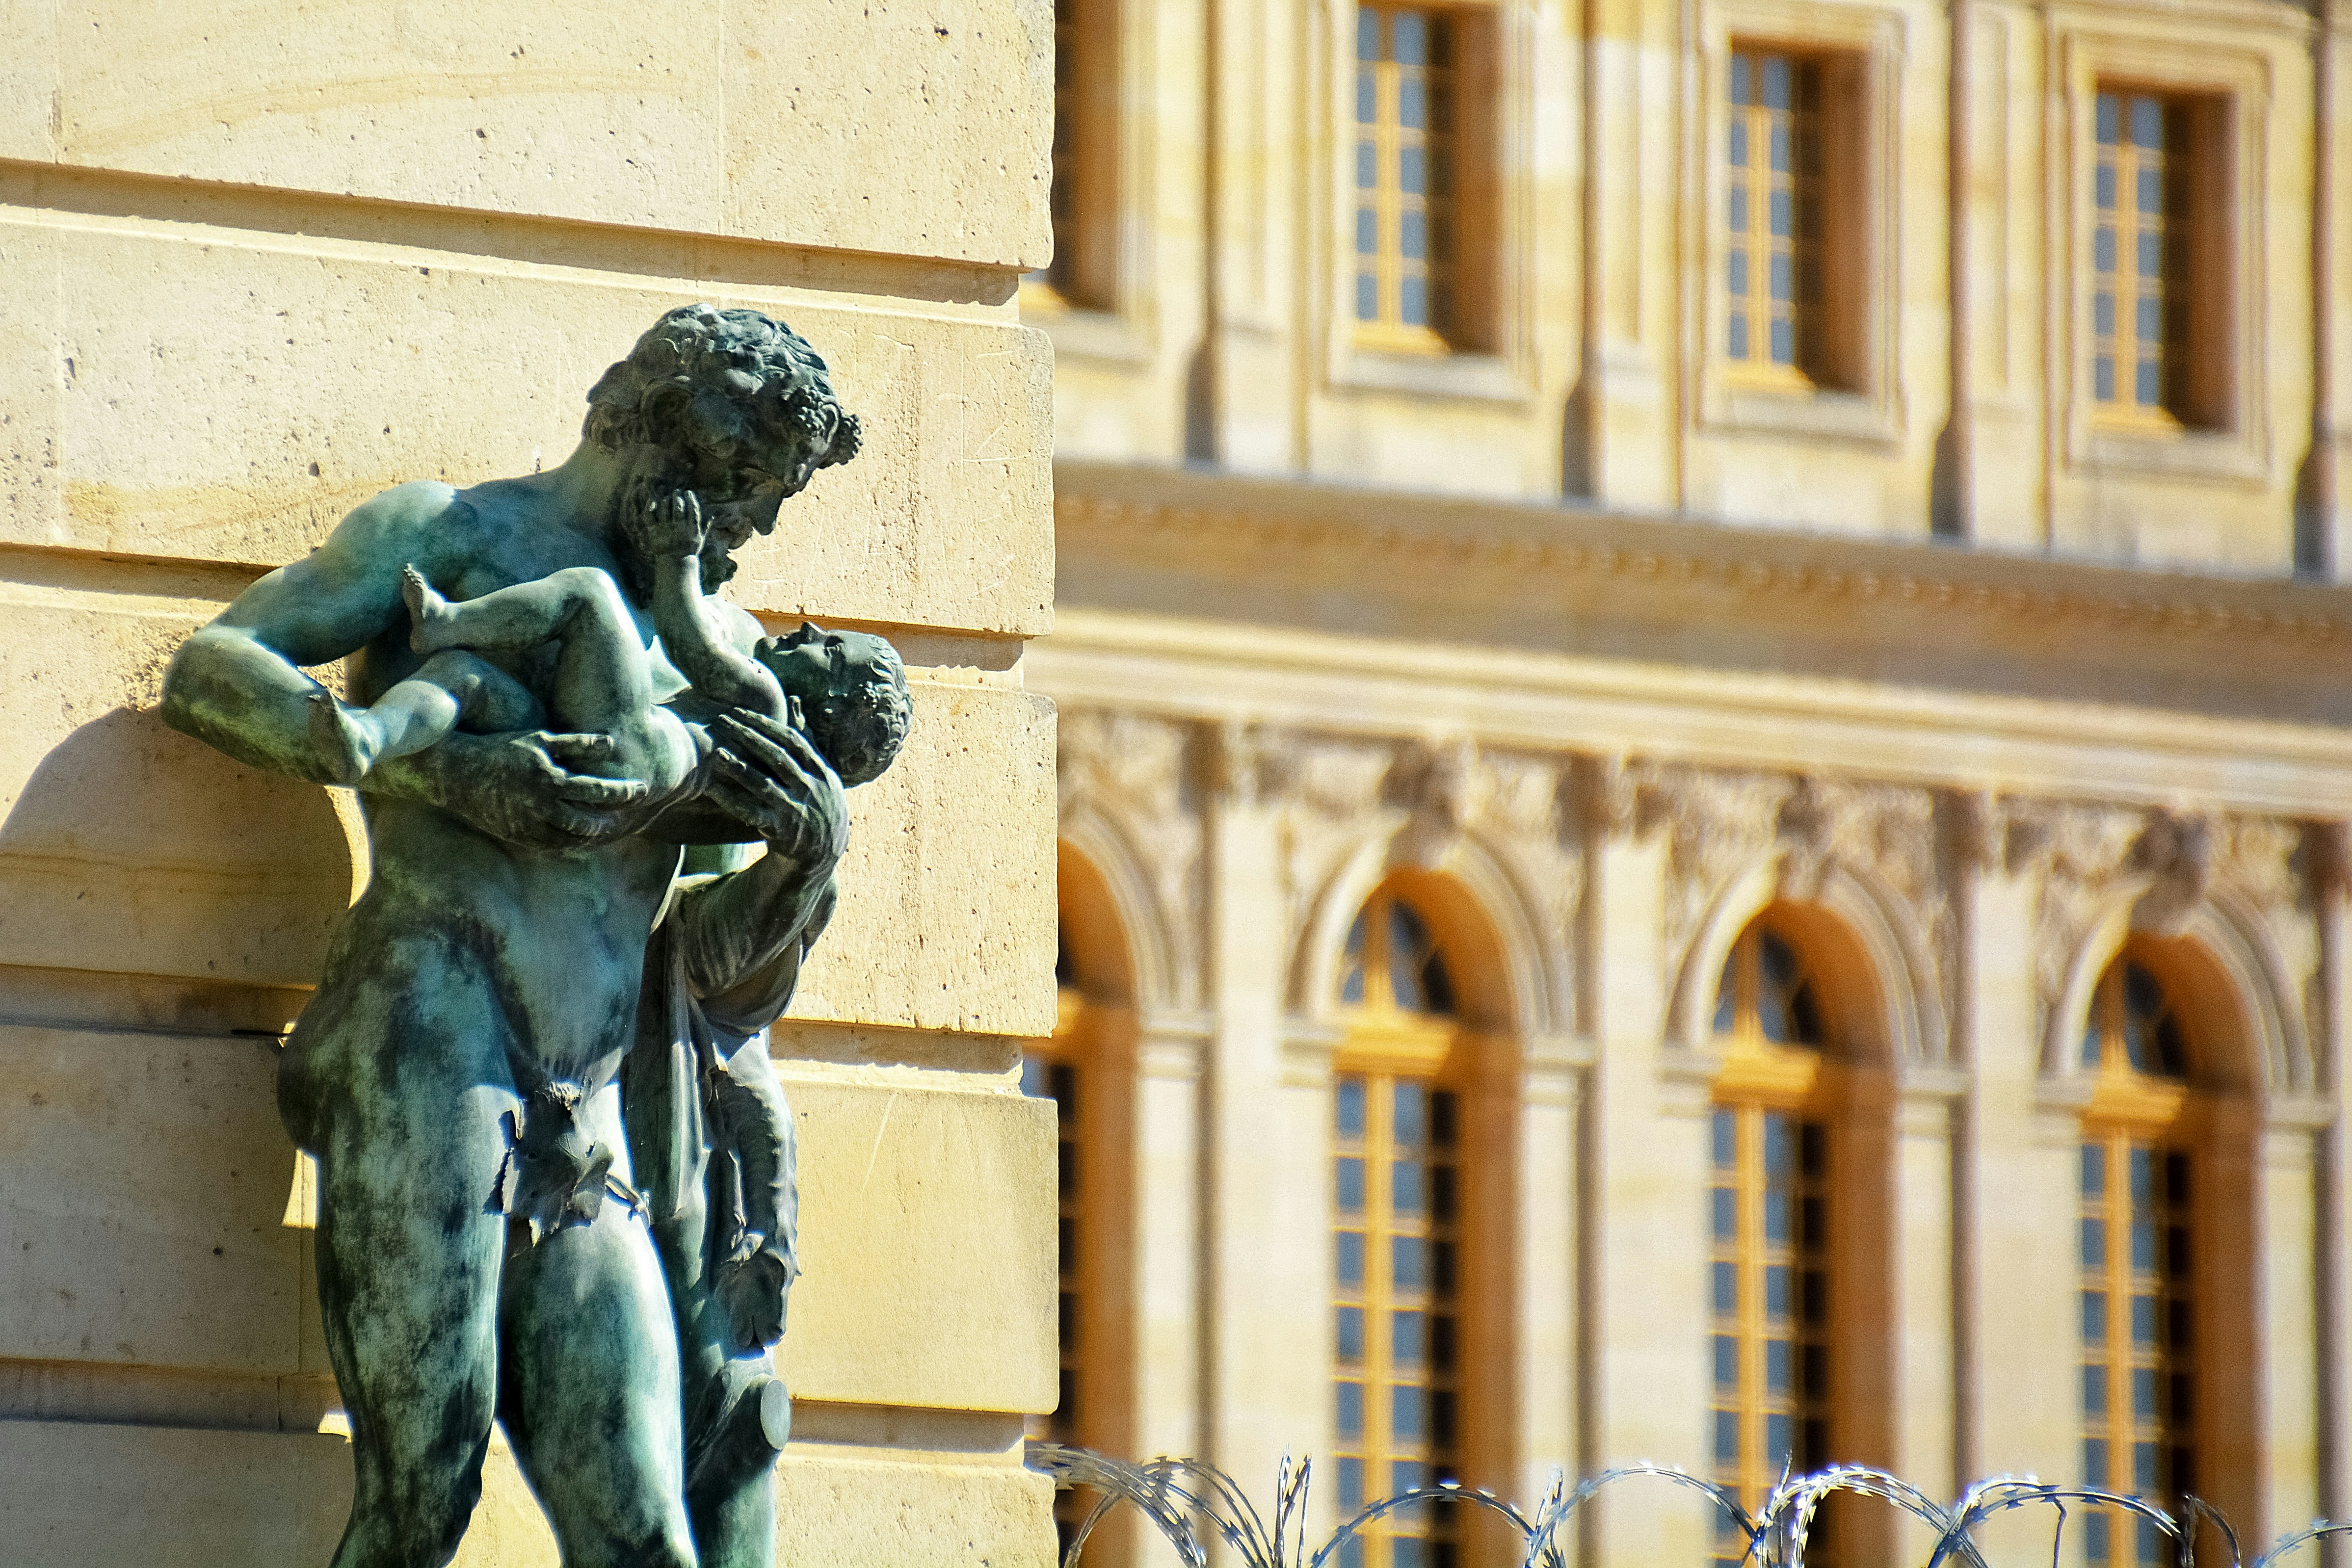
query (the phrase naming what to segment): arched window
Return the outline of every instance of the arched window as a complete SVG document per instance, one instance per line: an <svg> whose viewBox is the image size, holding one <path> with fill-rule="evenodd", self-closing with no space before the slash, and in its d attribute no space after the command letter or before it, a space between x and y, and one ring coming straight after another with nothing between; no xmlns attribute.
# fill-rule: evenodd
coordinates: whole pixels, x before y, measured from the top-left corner
<svg viewBox="0 0 2352 1568"><path fill-rule="evenodd" d="M1465 1180L1459 1030L1453 973L1423 913L1391 889L1382 889L1359 913L1348 937L1338 991L1349 1032L1334 1062L1335 1489L1339 1514L1350 1518L1370 1499L1461 1478L1469 1312L1465 1279ZM1451 1505L1386 1515L1342 1550L1341 1568L1450 1568L1460 1560L1462 1522Z"/></svg>
<svg viewBox="0 0 2352 1568"><path fill-rule="evenodd" d="M1066 930L1057 925L1057 1018L1055 1033L1047 1040L1034 1042L1023 1059L1023 1092L1055 1102L1057 1127L1059 1384L1056 1409L1048 1416L1030 1418L1028 1436L1073 1446L1085 1446L1087 1397L1084 1335L1088 1331L1087 1249L1086 1155L1081 1099L1088 1051L1087 1012ZM1056 1518L1066 1537L1076 1523L1076 1494L1066 1490L1056 1494Z"/></svg>
<svg viewBox="0 0 2352 1568"><path fill-rule="evenodd" d="M1711 1461L1714 1478L1754 1510L1787 1466L1802 1472L1828 1462L1832 1415L1832 1145L1829 1113L1835 1089L1821 990L1800 948L1767 917L1751 924L1737 940L1722 971L1714 1023L1725 1063L1715 1086L1709 1140L1709 1359L1711 1373ZM1738 1568L1748 1547L1727 1516L1717 1520L1714 1560L1719 1568ZM1831 1563L1832 1517L1825 1511L1807 1549L1807 1562Z"/></svg>
<svg viewBox="0 0 2352 1568"><path fill-rule="evenodd" d="M2095 1075L2079 1151L2083 1474L2085 1485L2158 1500L2173 1500L2198 1489L2197 1321L2192 1213L2194 1160L2189 1141L2194 1107L2188 1074L2188 1039L2173 1000L2155 971L2129 949L2110 965L2096 988L2083 1039L2081 1065ZM2150 1523L2119 1511L2092 1511L2084 1519L2086 1563L2154 1566L2172 1561L2173 1552Z"/></svg>

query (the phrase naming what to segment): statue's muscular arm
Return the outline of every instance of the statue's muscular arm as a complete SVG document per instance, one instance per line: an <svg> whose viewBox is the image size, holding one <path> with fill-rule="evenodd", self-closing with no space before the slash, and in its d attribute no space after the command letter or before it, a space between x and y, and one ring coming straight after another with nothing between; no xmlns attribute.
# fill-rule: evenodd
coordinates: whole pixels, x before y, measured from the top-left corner
<svg viewBox="0 0 2352 1568"><path fill-rule="evenodd" d="M481 540L474 511L446 486L425 483L399 486L359 507L310 556L262 577L182 646L165 674L162 707L166 722L241 760L312 782L331 781L309 738L309 698L321 687L302 670L348 656L383 634L406 613L400 593L401 567L414 562L429 578L445 581L462 571ZM610 813L643 796L642 785L572 775L550 758L545 737L488 737L456 734L425 752L384 763L368 776L369 789L439 806L499 839L552 846L593 841L624 831ZM567 760L578 761L593 737L568 737Z"/></svg>

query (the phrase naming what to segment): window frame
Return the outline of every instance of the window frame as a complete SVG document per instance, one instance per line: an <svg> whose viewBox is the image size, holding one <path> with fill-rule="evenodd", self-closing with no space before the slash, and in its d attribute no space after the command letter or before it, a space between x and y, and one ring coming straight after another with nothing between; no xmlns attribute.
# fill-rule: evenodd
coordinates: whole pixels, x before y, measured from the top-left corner
<svg viewBox="0 0 2352 1568"><path fill-rule="evenodd" d="M1328 1234L1346 1228L1338 1184L1338 1099L1344 1079L1362 1079L1369 1104L1392 1100L1395 1084L1410 1081L1452 1095L1456 1109L1451 1161L1454 1186L1453 1317L1455 1324L1454 1470L1465 1487L1497 1486L1508 1447L1486 1413L1508 1407L1512 1333L1506 1260L1510 1247L1508 1135L1492 1120L1493 1040L1473 1023L1458 944L1442 915L1413 884L1413 873L1398 873L1366 893L1339 928L1334 964L1324 974L1330 1035L1325 1087ZM1387 966L1390 904L1411 909L1447 972L1453 1009L1441 1015L1398 1008ZM1328 1454L1364 1460L1368 1500L1391 1490L1375 1480L1374 1467L1397 1458L1378 1425L1389 1413L1371 1395L1369 1360L1352 1375L1366 1389L1364 1438L1343 1443L1339 1434L1335 1396L1327 1396ZM1328 1390L1351 1375L1339 1358L1336 1313L1342 1305L1363 1304L1370 1330L1374 1271L1367 1257L1366 1294L1359 1303L1342 1298L1334 1245L1326 1251ZM1456 1509L1453 1534L1464 1561L1477 1561L1495 1543L1476 1510ZM1360 918L1365 925L1362 1002L1342 999L1349 966L1347 936ZM1369 1568L1389 1561L1386 1548L1370 1543L1390 1534L1386 1519L1370 1527L1363 1560ZM1375 1183L1368 1167L1366 1223Z"/></svg>
<svg viewBox="0 0 2352 1568"><path fill-rule="evenodd" d="M1464 194L1456 243L1463 319L1454 335L1434 350L1394 346L1358 331L1354 308L1357 120L1355 117L1356 4L1329 8L1326 44L1322 141L1315 165L1323 183L1318 195L1328 222L1307 242L1323 273L1324 384L1329 388L1515 406L1533 404L1540 391L1528 303L1534 222L1528 124L1535 97L1529 73L1534 13L1502 0L1430 0L1413 8L1445 12L1456 27L1457 100L1471 116L1457 131L1456 163Z"/></svg>
<svg viewBox="0 0 2352 1568"><path fill-rule="evenodd" d="M1726 955L1708 1030L1722 1053L1706 1109L1708 1193L1723 1190L1714 1142L1719 1115L1734 1118L1735 1244L1727 1258L1712 1218L1706 1229L1709 1274L1723 1261L1738 1269L1736 1309L1727 1320L1714 1308L1712 1280L1706 1315L1710 1423L1706 1465L1718 1484L1732 1486L1752 1511L1779 1477L1762 1434L1772 1410L1763 1368L1766 1313L1760 1285L1766 1267L1763 1205L1769 1180L1763 1155L1767 1116L1785 1116L1801 1145L1807 1127L1816 1130L1822 1143L1822 1168L1808 1175L1798 1155L1798 1212L1810 1191L1831 1236L1820 1251L1824 1314L1809 1333L1801 1300L1807 1237L1793 1233L1788 1242L1793 1290L1789 1336L1795 1378L1801 1379L1806 1350L1818 1340L1826 1368L1836 1354L1840 1299L1838 1236L1853 1226L1831 1218L1837 1206L1838 1155L1835 1121L1846 1108L1846 1085L1832 1047L1823 988L1803 942L1766 914L1742 926ZM1822 1037L1812 1043L1780 1043L1764 1037L1757 1004L1763 942L1768 936L1786 945L1797 960L1800 987L1811 987ZM1738 1325L1739 1457L1731 1468L1719 1463L1712 1427L1721 1385L1714 1375L1717 1343L1727 1322ZM1844 1421L1835 1373L1830 1374L1830 1391L1816 1397L1826 1448L1833 1451ZM1801 1443L1808 1397L1801 1381L1793 1379L1792 1413ZM1732 982L1731 1028L1717 1028L1724 979ZM1811 1466L1828 1462L1828 1452L1809 1458Z"/></svg>
<svg viewBox="0 0 2352 1568"><path fill-rule="evenodd" d="M2217 38L2129 35L2078 26L2064 30L2058 42L2064 133L2050 138L2050 178L2067 204L2049 223L2048 310L2063 352L2049 357L2049 396L2060 413L2063 461L2068 469L2261 483L2274 482L2282 461L2274 442L2271 333L2263 329L2269 292L2270 174L2274 63L2269 54ZM2104 413L2093 386L2097 96L2111 86L2210 104L2211 172L2220 218L2205 237L2211 301L2207 321L2221 340L2211 350L2210 403L2196 423L2118 419Z"/></svg>
<svg viewBox="0 0 2352 1568"><path fill-rule="evenodd" d="M2078 1459L2086 1483L2170 1506L2178 1498L2164 1490L2142 1490L2127 1459L2141 1436L2129 1410L2135 1373L2148 1370L2159 1409L2148 1434L2161 1485L2179 1487L2177 1454L2184 1446L2193 1458L2185 1490L2196 1490L2198 1458L2208 1446L2202 1416L2208 1405L2195 1346L2213 1332L2197 1261L2204 1217L2197 1193L2212 1180L2211 1152L2199 1135L2204 1114L2192 1084L2180 990L2128 944L2111 957L2093 987L2084 1039L2097 1038L2099 1061L2081 1064L2092 1085L2082 1113L2076 1186L2079 1224L2075 1252L2081 1304L2075 1331L2083 1381L2077 1392ZM2147 971L2182 1034L2184 1058L2176 1072L2130 1063L2123 1027L2129 969ZM2136 1217L2130 1164L2137 1154L2150 1161L2150 1249L2157 1323L2152 1358L2137 1354L2130 1314L2135 1271L2119 1219ZM2136 1517L2119 1510L2090 1510L2105 1523L2093 1526L2108 1542L2103 1562L2154 1564L2137 1554ZM2087 1411L2088 1371L2097 1364L2107 1409L2096 1423ZM2179 1301L2188 1303L2191 1349L2184 1356L2172 1354ZM2178 1274L2168 1266L2173 1220L2188 1232L2188 1262ZM2189 1380L2191 1414L2177 1422L2165 1416L2182 1376ZM2103 1298L2098 1357L2086 1337L2094 1283ZM2176 1200L2168 1195L2172 1160L2185 1161L2187 1195ZM2095 1151L2101 1164L2101 1190L2095 1203L2083 1179ZM2089 1226L2101 1224L2101 1259L2095 1266L2087 1260ZM2101 1475L2092 1475L2088 1444L2104 1443Z"/></svg>
<svg viewBox="0 0 2352 1568"><path fill-rule="evenodd" d="M1902 371L1901 127L1906 66L1906 18L1893 7L1718 0L1703 13L1699 92L1686 122L1694 184L1706 206L1698 229L1701 266L1685 269L1682 287L1695 340L1687 366L1698 391L1693 423L1702 431L1719 434L1795 434L1894 449L1908 428ZM1824 292L1843 295L1849 303L1831 316L1822 374L1762 373L1728 357L1729 169L1731 58L1735 49L1780 53L1823 62L1837 131L1825 136L1824 185L1839 193L1823 210L1835 223L1823 235Z"/></svg>

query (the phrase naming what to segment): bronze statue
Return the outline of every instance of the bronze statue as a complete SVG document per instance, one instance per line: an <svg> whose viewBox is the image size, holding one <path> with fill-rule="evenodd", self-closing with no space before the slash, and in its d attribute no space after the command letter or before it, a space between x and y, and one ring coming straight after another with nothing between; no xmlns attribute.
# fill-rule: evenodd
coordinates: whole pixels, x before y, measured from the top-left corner
<svg viewBox="0 0 2352 1568"><path fill-rule="evenodd" d="M336 1568L447 1563L476 1504L492 1419L501 1420L570 1563L764 1568L773 1561L773 1462L790 1416L766 1353L782 1332L796 1213L790 1120L763 1040L830 913L848 821L842 790L886 768L907 732L904 674L887 642L810 627L771 640L750 614L706 596L818 469L853 457L860 436L809 344L759 312L698 306L670 311L593 389L581 447L552 472L464 488L412 483L360 506L311 556L263 577L181 649L164 682L168 721L246 762L363 791L373 867L280 1061L280 1113L319 1166L318 1270L326 1335L352 1427L356 1496ZM302 670L349 656L352 705L339 702Z"/></svg>

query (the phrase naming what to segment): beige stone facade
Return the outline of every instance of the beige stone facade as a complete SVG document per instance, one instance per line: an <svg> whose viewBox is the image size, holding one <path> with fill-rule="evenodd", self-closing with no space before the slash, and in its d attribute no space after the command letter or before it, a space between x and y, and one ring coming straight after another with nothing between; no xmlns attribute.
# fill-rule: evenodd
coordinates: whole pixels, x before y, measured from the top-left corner
<svg viewBox="0 0 2352 1568"><path fill-rule="evenodd" d="M316 1318L303 1176L274 1110L273 1054L314 978L329 931L369 873L352 797L255 774L166 729L152 710L176 643L266 569L300 555L359 500L408 478L469 482L556 465L576 441L586 388L665 308L702 299L778 314L814 342L866 431L864 455L796 500L729 591L759 614L866 625L897 640L914 681L915 739L888 779L858 793L842 909L775 1043L801 1127L805 1272L782 1356L797 1414L782 1483L784 1561L876 1564L1047 1562L1047 1486L1019 1466L1024 1416L1050 1407L1048 1113L1017 1093L1017 1041L1050 1027L1052 709L1024 686L1025 646L1051 623L1049 346L1017 319L1016 278L1042 259L1051 26L1037 6L996 0L936 5L77 7L10 4L0 88L0 1558L13 1563L317 1564L331 1552L350 1498L351 1467ZM463 1563L553 1563L556 1552L509 1461L498 1453Z"/></svg>
<svg viewBox="0 0 2352 1568"><path fill-rule="evenodd" d="M1055 340L1058 618L1031 675L1060 706L1064 1025L1046 1047L1066 1099L1066 1412L1058 1431L1116 1454L1201 1454L1265 1493L1284 1451L1320 1455L1318 1519L1331 1521L1345 1454L1427 1466L1531 1502L1549 1476L1644 1458L1724 1474L1719 1420L1820 1419L1809 1457L1886 1465L1940 1499L1997 1472L2210 1498L2254 1541L2352 1508L2352 1197L2342 827L2352 795L2343 456L2352 437L2352 18L2337 5L1879 5L1866 0L1195 5L1065 4L1061 235L1087 261L1028 284L1024 314ZM1809 306L1836 351L1759 372L1730 350L1734 80L1773 57L1817 73L1830 287ZM1829 1359L1786 1388L1746 1360L1777 1333L1709 1194L1756 1199L1717 1138L1740 1106L1820 1128L1827 1151L1821 1248ZM1419 1081L1460 1108L1444 1164L1459 1191L1448 1214L1364 1196L1348 1096L1411 1054L1360 987L1378 946L1350 926L1401 900L1433 931L1448 982L1406 1006L1433 1033ZM2168 126L2166 224L2161 396L2107 389L2109 167L2141 99ZM1408 1267L1361 1261L1381 1225L1454 1249L1456 1278L1413 1299L1481 1349L1451 1369L1351 1338ZM1603 1499L1576 1539L1580 1562L1627 1568L1708 1561L1708 1523L1694 1502L1638 1484ZM1454 213L1454 313L1407 345L1355 303L1352 277L1439 271L1440 247L1394 254L1393 208ZM1794 953L1810 1012L1759 1025L1747 943ZM1416 135L1454 157L1454 207L1384 162ZM1895 1562L1891 1524L1841 1518L1836 1563ZM1456 90L1454 120L1393 109L1412 69ZM2133 1561L2122 1526L2069 1531L2070 1562ZM2118 1197L2085 1150L2172 1196ZM1419 1561L1504 1562L1471 1538ZM1451 39L1406 60L1398 26ZM2048 1553L2043 1521L2004 1547Z"/></svg>

